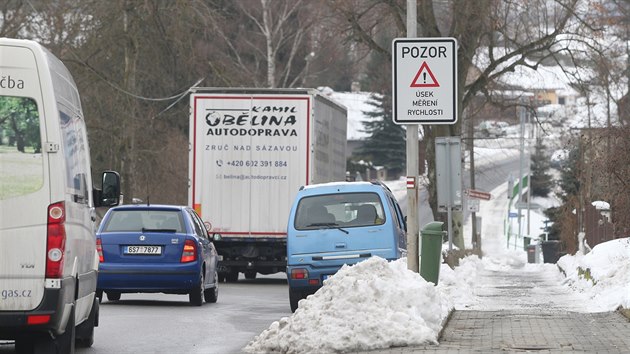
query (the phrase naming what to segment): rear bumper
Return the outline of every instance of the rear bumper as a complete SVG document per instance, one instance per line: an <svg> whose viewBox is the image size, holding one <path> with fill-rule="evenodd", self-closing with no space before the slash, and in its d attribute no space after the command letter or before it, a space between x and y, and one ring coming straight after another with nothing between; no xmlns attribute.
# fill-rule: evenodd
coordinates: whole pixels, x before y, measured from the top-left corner
<svg viewBox="0 0 630 354"><path fill-rule="evenodd" d="M315 268L310 265L300 265L298 266L287 266L287 278L289 287L301 291L313 293L323 286L323 282L326 278L335 274L340 269L342 265L338 265L326 267L321 267ZM292 269L298 269L296 268L306 269L308 273L308 278L304 279L291 279L291 273ZM313 284L316 280L318 284Z"/></svg>
<svg viewBox="0 0 630 354"><path fill-rule="evenodd" d="M180 292L192 289L199 284L200 274L200 265L196 262L191 263L171 264L166 265L134 264L111 264L103 263L100 265L97 285L97 289L105 291L132 292Z"/></svg>
<svg viewBox="0 0 630 354"><path fill-rule="evenodd" d="M64 305L74 303L74 296L75 288L73 278L67 278L62 281L61 288L52 289L48 288L44 289L44 295L42 301L37 308L31 311L14 311L0 312L0 339L14 339L21 336L28 336L29 333L38 332L52 332L58 335L60 328L65 328L65 323L59 323L62 321ZM50 315L50 319L47 323L34 325L29 325L28 320L30 316L39 316L42 315Z"/></svg>

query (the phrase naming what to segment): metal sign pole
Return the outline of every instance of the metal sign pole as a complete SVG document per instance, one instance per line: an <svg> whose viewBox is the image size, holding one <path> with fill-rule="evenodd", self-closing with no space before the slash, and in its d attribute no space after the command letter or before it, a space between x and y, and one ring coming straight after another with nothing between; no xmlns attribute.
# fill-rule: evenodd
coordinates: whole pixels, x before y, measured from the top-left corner
<svg viewBox="0 0 630 354"><path fill-rule="evenodd" d="M451 151L450 140L448 137L446 140L446 176L448 183L449 188L446 188L447 196L446 194L447 202L447 216L448 228L447 226L448 234L449 248L449 252L451 252L453 247L452 232L452 192L451 188L452 184L451 171Z"/></svg>
<svg viewBox="0 0 630 354"><path fill-rule="evenodd" d="M413 188L407 188L408 211L407 226L407 264L409 270L419 273L419 257L420 253L419 248L420 244L419 239L418 188L417 177L419 169L418 138L418 124L408 124L406 127L406 145L407 177L414 177L415 182ZM412 38L416 37L417 27L416 0L407 0L407 37Z"/></svg>

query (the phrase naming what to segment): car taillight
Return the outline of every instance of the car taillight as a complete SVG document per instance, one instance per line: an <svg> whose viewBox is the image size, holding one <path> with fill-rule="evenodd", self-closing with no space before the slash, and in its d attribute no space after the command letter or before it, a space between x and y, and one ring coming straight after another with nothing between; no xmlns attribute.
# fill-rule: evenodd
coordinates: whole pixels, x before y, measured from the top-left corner
<svg viewBox="0 0 630 354"><path fill-rule="evenodd" d="M180 261L181 263L192 262L196 260L197 258L197 245L195 241L188 239L185 242L183 250Z"/></svg>
<svg viewBox="0 0 630 354"><path fill-rule="evenodd" d="M48 210L47 233L46 266L46 278L61 278L63 270L63 266L65 247L66 234L65 225L65 206L64 202L60 202L49 205Z"/></svg>
<svg viewBox="0 0 630 354"><path fill-rule="evenodd" d="M291 270L291 279L304 279L308 278L308 272L306 269L300 268L296 268Z"/></svg>
<svg viewBox="0 0 630 354"><path fill-rule="evenodd" d="M104 262L103 252L102 243L101 239L97 239L96 242L96 249L98 253L99 258L99 262Z"/></svg>

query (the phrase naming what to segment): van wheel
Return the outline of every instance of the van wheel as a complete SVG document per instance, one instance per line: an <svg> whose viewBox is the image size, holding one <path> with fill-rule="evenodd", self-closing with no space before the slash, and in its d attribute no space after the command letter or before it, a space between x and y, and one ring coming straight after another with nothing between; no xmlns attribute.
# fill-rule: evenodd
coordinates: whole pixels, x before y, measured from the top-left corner
<svg viewBox="0 0 630 354"><path fill-rule="evenodd" d="M244 273L245 279L252 280L252 279L256 279L257 273L256 271L248 271Z"/></svg>
<svg viewBox="0 0 630 354"><path fill-rule="evenodd" d="M194 287L190 292L189 295L189 300L192 306L202 306L203 303L204 285L203 269L200 275L199 285Z"/></svg>
<svg viewBox="0 0 630 354"><path fill-rule="evenodd" d="M15 350L17 354L33 354L34 350L34 342L32 337L28 336L23 336L21 337L15 338Z"/></svg>
<svg viewBox="0 0 630 354"><path fill-rule="evenodd" d="M33 353L41 354L75 354L75 342L76 338L75 327L75 319L74 317L75 313L74 308L70 311L70 315L63 334L57 336L53 339L49 334L45 333L33 339L34 343Z"/></svg>
<svg viewBox="0 0 630 354"><path fill-rule="evenodd" d="M95 297L98 298L98 302L101 303L102 301L103 295L103 291L101 290L97 290L95 293Z"/></svg>
<svg viewBox="0 0 630 354"><path fill-rule="evenodd" d="M93 302L92 308L90 313L87 319L81 324L76 328L76 344L80 347L88 348L92 346L94 342L94 330L95 326L98 326L99 310L99 301L96 297Z"/></svg>
<svg viewBox="0 0 630 354"><path fill-rule="evenodd" d="M297 310L299 304L298 304L300 300L305 298L304 294L301 291L289 288L289 296L291 311L294 312Z"/></svg>
<svg viewBox="0 0 630 354"><path fill-rule="evenodd" d="M216 303L218 299L219 289L218 275L216 271L214 274L214 286L211 288L205 290L204 293L204 298L206 302L211 303Z"/></svg>
<svg viewBox="0 0 630 354"><path fill-rule="evenodd" d="M121 297L121 293L119 292L106 292L107 299L110 301L119 301Z"/></svg>

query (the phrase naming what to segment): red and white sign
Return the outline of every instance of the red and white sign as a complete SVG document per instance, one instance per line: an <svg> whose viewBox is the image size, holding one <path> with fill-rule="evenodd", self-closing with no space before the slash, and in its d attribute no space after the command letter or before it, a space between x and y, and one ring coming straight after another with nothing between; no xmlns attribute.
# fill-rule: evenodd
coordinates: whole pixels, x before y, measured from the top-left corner
<svg viewBox="0 0 630 354"><path fill-rule="evenodd" d="M393 40L392 47L393 121L397 124L454 124L457 120L457 42L455 38L398 38Z"/></svg>
<svg viewBox="0 0 630 354"><path fill-rule="evenodd" d="M490 200L492 196L491 195L490 193L476 190L469 189L465 191L465 195L466 195L470 198L485 200Z"/></svg>
<svg viewBox="0 0 630 354"><path fill-rule="evenodd" d="M427 62L423 62L418 71L410 86L411 87L421 88L422 87L438 87L440 86L435 77L433 73L427 64Z"/></svg>
<svg viewBox="0 0 630 354"><path fill-rule="evenodd" d="M407 176L407 182L406 180L407 189L416 189L416 177L412 176Z"/></svg>

